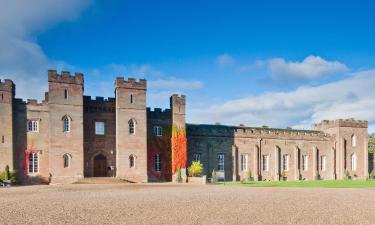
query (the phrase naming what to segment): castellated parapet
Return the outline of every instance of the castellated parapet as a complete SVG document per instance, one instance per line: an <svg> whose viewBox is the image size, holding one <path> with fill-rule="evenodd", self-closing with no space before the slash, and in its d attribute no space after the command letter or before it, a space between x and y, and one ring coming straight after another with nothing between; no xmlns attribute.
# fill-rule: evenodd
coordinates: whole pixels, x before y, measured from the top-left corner
<svg viewBox="0 0 375 225"><path fill-rule="evenodd" d="M344 127L363 128L368 128L368 121L364 120L346 119L338 119L336 120L323 120L322 122L313 124L313 129L316 130L325 130L330 128L339 127Z"/></svg>
<svg viewBox="0 0 375 225"><path fill-rule="evenodd" d="M124 77L117 77L115 81L115 88L120 88L137 89L146 90L147 88L147 82L145 79L141 79L138 81L134 78L128 78L128 80L125 80Z"/></svg>
<svg viewBox="0 0 375 225"><path fill-rule="evenodd" d="M14 91L14 86L15 86L12 80L8 79L5 79L3 82L0 78L0 91L5 91L10 92Z"/></svg>
<svg viewBox="0 0 375 225"><path fill-rule="evenodd" d="M82 73L78 72L76 72L74 76L71 76L69 72L63 71L62 70L61 75L56 72L56 70L49 70L48 73L48 81L51 82L65 83L70 84L74 84L83 85L84 83L84 78Z"/></svg>

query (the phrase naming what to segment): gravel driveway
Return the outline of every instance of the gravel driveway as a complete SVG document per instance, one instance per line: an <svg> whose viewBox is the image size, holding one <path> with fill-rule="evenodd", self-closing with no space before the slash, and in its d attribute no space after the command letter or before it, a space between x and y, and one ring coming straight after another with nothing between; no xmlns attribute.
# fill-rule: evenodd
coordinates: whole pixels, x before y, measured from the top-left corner
<svg viewBox="0 0 375 225"><path fill-rule="evenodd" d="M0 188L0 200L2 204L0 211L1 224L142 224L326 224L375 224L375 189L324 189L292 188L257 188L202 185L145 184L107 184L103 185L91 184L76 184L74 185L48 186L33 186L6 188Z"/></svg>

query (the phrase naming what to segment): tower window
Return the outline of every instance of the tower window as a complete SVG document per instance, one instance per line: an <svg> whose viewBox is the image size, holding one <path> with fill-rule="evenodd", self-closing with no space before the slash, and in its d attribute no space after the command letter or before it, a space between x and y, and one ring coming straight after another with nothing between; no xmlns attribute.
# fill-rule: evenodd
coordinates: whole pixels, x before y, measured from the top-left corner
<svg viewBox="0 0 375 225"><path fill-rule="evenodd" d="M133 134L134 136L135 132L135 123L133 119L129 120L129 134Z"/></svg>
<svg viewBox="0 0 375 225"><path fill-rule="evenodd" d="M29 120L27 124L27 131L30 132L38 132L38 121L34 120Z"/></svg>
<svg viewBox="0 0 375 225"><path fill-rule="evenodd" d="M71 121L70 117L66 116L64 116L63 119L63 132L65 133L70 132Z"/></svg>
<svg viewBox="0 0 375 225"><path fill-rule="evenodd" d="M153 129L154 135L157 136L162 136L162 127L160 126L154 126Z"/></svg>
<svg viewBox="0 0 375 225"><path fill-rule="evenodd" d="M356 135L353 134L351 138L352 147L356 147L357 143L357 139Z"/></svg>
<svg viewBox="0 0 375 225"><path fill-rule="evenodd" d="M66 88L64 91L64 99L68 99L68 90Z"/></svg>
<svg viewBox="0 0 375 225"><path fill-rule="evenodd" d="M135 158L137 158L133 155L130 155L129 160L130 168L135 168Z"/></svg>
<svg viewBox="0 0 375 225"><path fill-rule="evenodd" d="M68 154L64 154L63 157L63 164L64 168L69 168L70 166L70 162L71 156Z"/></svg>
<svg viewBox="0 0 375 225"><path fill-rule="evenodd" d="M2 136L2 142L4 145L5 141L5 136Z"/></svg>
<svg viewBox="0 0 375 225"><path fill-rule="evenodd" d="M161 170L161 161L160 154L156 154L155 157L155 170L156 172L160 172Z"/></svg>
<svg viewBox="0 0 375 225"><path fill-rule="evenodd" d="M34 174L39 172L39 154L37 153L31 153L29 156L29 166L28 170L29 174Z"/></svg>
<svg viewBox="0 0 375 225"><path fill-rule="evenodd" d="M133 94L131 94L130 97L130 103L133 104L134 103Z"/></svg>

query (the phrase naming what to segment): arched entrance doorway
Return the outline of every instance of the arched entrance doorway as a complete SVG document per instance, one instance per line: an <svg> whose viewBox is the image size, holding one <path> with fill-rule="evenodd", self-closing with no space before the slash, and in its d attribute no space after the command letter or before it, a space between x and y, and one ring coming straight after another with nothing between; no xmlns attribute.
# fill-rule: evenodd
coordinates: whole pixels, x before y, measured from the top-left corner
<svg viewBox="0 0 375 225"><path fill-rule="evenodd" d="M107 175L107 160L106 156L102 155L103 154L98 154L98 155L94 157L93 168L93 173L94 177L106 177Z"/></svg>

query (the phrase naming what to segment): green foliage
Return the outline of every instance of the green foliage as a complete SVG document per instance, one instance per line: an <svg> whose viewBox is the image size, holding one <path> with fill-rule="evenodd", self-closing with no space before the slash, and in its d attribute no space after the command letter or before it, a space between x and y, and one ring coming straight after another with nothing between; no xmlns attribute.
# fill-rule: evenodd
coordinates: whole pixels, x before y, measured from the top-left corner
<svg viewBox="0 0 375 225"><path fill-rule="evenodd" d="M372 179L375 179L375 168L373 169L372 170L370 174L370 178Z"/></svg>
<svg viewBox="0 0 375 225"><path fill-rule="evenodd" d="M5 168L4 180L9 180L10 178L10 174L9 167L7 164Z"/></svg>
<svg viewBox="0 0 375 225"><path fill-rule="evenodd" d="M193 161L191 166L188 169L189 176L196 177L198 177L202 175L203 173L203 169L204 171L203 165L199 162L201 161Z"/></svg>
<svg viewBox="0 0 375 225"><path fill-rule="evenodd" d="M216 183L217 181L217 177L216 172L217 171L213 170L211 175L212 181L212 183Z"/></svg>
<svg viewBox="0 0 375 225"><path fill-rule="evenodd" d="M16 176L16 172L14 171L10 172L8 169L8 175L6 175L6 171L0 172L0 181L9 180L11 180L12 183L16 183L17 181Z"/></svg>
<svg viewBox="0 0 375 225"><path fill-rule="evenodd" d="M178 166L177 175L177 181L178 183L182 183L182 173L181 168L182 167Z"/></svg>

